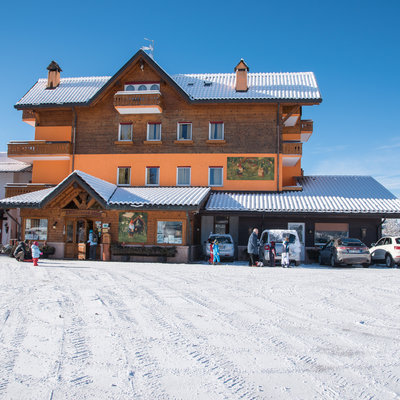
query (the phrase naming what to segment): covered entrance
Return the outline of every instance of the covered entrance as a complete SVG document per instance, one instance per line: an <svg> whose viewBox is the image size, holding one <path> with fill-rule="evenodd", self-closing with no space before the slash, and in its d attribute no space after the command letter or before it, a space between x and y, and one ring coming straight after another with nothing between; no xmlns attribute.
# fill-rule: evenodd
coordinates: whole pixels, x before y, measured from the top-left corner
<svg viewBox="0 0 400 400"><path fill-rule="evenodd" d="M75 258L86 259L89 255L89 246L87 243L90 230L93 230L99 239L101 232L101 215L97 218L91 218L83 215L74 217L68 216L65 217L65 237L64 258ZM100 254L99 246L97 246L97 260Z"/></svg>

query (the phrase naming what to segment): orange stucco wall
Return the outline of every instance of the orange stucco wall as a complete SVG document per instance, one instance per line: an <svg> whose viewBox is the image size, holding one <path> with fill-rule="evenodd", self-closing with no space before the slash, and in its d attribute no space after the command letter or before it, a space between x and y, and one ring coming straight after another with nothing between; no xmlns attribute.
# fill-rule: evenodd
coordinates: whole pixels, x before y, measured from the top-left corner
<svg viewBox="0 0 400 400"><path fill-rule="evenodd" d="M272 157L276 158L276 154L183 154L158 154L157 156L145 154L105 154L101 155L76 155L75 162L75 169L80 170L110 182L117 183L117 167L131 167L131 186L145 186L145 179L146 167L152 166L156 166L160 167L160 186L176 186L176 168L180 166L191 166L191 186L208 186L208 168L211 166L220 166L224 168L224 186L216 189L227 190L276 190L276 169L275 172L275 180L257 180L251 181L227 180L227 157Z"/></svg>
<svg viewBox="0 0 400 400"><path fill-rule="evenodd" d="M70 161L68 160L58 160L40 161L33 161L32 178L32 183L44 183L57 184L70 174L71 170Z"/></svg>
<svg viewBox="0 0 400 400"><path fill-rule="evenodd" d="M297 176L301 176L301 161L299 160L295 166L291 167L283 167L283 181L282 179L283 186L291 186L295 184L294 178L293 177Z"/></svg>
<svg viewBox="0 0 400 400"><path fill-rule="evenodd" d="M37 126L35 129L35 140L59 141L71 141L71 134L72 130L71 126Z"/></svg>

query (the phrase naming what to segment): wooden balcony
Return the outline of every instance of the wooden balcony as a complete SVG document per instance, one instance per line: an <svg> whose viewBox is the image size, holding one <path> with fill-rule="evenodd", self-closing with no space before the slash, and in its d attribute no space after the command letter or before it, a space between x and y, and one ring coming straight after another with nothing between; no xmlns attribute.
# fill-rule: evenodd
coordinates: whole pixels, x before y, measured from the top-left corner
<svg viewBox="0 0 400 400"><path fill-rule="evenodd" d="M301 127L301 133L312 133L313 131L313 120L302 120L300 121Z"/></svg>
<svg viewBox="0 0 400 400"><path fill-rule="evenodd" d="M72 146L70 142L66 141L27 141L21 142L15 141L8 143L8 157L11 158L26 162L31 162L35 160L69 160L72 150Z"/></svg>
<svg viewBox="0 0 400 400"><path fill-rule="evenodd" d="M285 142L283 143L282 144L282 154L285 155L302 155L302 143L294 142Z"/></svg>
<svg viewBox="0 0 400 400"><path fill-rule="evenodd" d="M48 184L24 183L7 183L5 186L5 197L11 197L19 195L36 191L52 187L56 185Z"/></svg>
<svg viewBox="0 0 400 400"><path fill-rule="evenodd" d="M122 91L118 92L114 95L114 106L120 114L158 114L162 113L162 104L161 93L157 91L137 92Z"/></svg>

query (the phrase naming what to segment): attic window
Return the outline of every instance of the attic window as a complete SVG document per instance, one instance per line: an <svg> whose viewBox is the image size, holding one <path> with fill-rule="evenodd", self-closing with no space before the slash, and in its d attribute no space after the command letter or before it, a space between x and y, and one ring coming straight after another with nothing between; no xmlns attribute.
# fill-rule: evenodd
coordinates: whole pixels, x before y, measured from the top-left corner
<svg viewBox="0 0 400 400"><path fill-rule="evenodd" d="M212 85L212 82L208 81L204 81L204 86L206 86L207 87Z"/></svg>

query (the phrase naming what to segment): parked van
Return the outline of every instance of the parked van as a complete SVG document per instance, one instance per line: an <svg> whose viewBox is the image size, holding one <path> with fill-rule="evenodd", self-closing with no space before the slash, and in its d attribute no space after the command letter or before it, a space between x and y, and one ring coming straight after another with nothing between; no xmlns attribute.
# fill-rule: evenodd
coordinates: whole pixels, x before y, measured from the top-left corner
<svg viewBox="0 0 400 400"><path fill-rule="evenodd" d="M283 246L283 242L286 237L289 237L289 255L290 263L294 263L296 266L300 265L301 255L301 244L298 235L297 231L293 230L275 229L268 230L264 230L261 235L260 242L260 261L261 259L266 266L269 262L269 253L271 241L275 243L276 257L276 263L280 263L281 259Z"/></svg>

